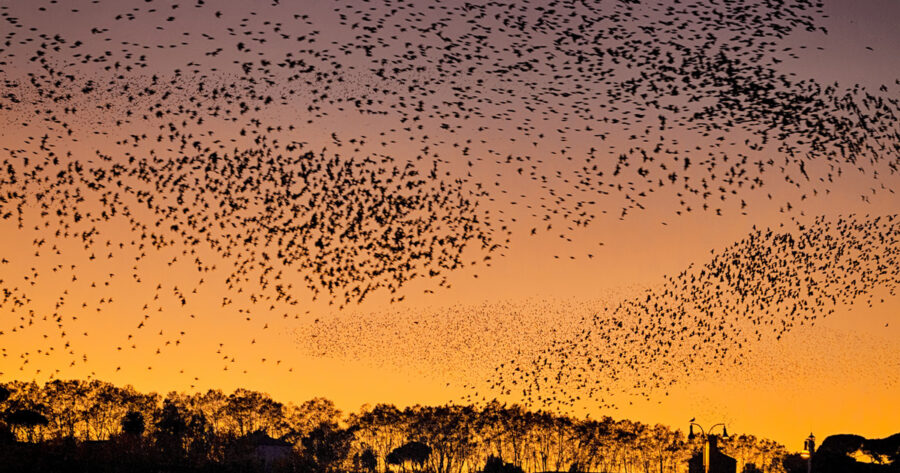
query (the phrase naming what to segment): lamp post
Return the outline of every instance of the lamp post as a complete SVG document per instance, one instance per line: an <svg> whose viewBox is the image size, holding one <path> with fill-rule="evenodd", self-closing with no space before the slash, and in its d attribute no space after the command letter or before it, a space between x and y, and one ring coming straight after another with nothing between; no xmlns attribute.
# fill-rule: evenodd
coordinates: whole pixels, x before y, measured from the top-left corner
<svg viewBox="0 0 900 473"><path fill-rule="evenodd" d="M811 473L811 458L815 451L815 437L811 432L809 436L804 442L804 448L801 453L801 457L807 461L807 473Z"/></svg>
<svg viewBox="0 0 900 473"><path fill-rule="evenodd" d="M696 426L700 429L705 439L704 445L704 449L702 458L702 462L704 473L709 473L710 463L710 441L713 436L712 430L721 425L723 431L722 438L727 439L729 438L726 427L724 423L719 423L714 425L707 430L703 429L703 427L695 422L691 421L690 423L688 439L692 441L695 437L693 427Z"/></svg>

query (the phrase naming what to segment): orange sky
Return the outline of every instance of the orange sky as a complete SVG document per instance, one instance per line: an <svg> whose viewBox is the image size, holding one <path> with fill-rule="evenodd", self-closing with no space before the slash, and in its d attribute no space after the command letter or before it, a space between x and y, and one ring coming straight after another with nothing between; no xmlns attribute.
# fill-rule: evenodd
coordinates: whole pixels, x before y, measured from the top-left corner
<svg viewBox="0 0 900 473"><path fill-rule="evenodd" d="M375 322L397 312L461 318L487 307L503 331L488 334L502 344L517 340L535 347L544 342L529 328L510 334L513 310L532 310L529 320L536 324L574 323L573 307L585 311L615 302L709 257L710 252L739 240L754 227L776 227L793 217L808 222L813 216L858 213L885 215L900 210L900 198L893 191L879 193L863 204L859 196L867 193L873 182L850 174L830 188L830 195L809 198L791 215L778 211L784 201L799 202L799 193L777 183L773 174L768 190L778 197L770 202L763 193L748 195L748 213L742 216L732 201L722 218L702 211L679 217L673 194L663 192L646 200L646 209L620 221L615 200L594 209L609 212L587 227L567 231L563 221L553 222L571 241L562 240L556 230L528 237L528 229L539 224L526 205L540 205L544 193L527 180L504 175L501 186L488 186L497 201L484 203L484 210L501 210L514 235L507 250L493 256L490 268L480 264L449 274L450 287L426 294L423 289L434 289L434 281L416 280L405 289L406 300L398 304L388 304L390 294L377 293L362 304L339 310L324 300L269 311L244 302L222 308L227 261L202 248L198 256L220 268L199 276L183 258L173 265L167 262L182 249L161 250L139 264L140 284L129 276L135 253L126 248L107 260L101 246L87 250L72 240L57 240L44 229L30 229L41 220L31 211L25 230L8 221L0 222L0 243L10 263L0 267L0 280L28 291L38 318L33 324L17 328L24 309L0 311L0 380L45 380L56 369L60 378L92 377L154 391L245 387L270 393L280 401L297 401L324 395L351 412L366 403L438 403L459 399L462 383L482 382L505 352L486 348L482 363L464 364L465 358L451 356L445 365L387 342L384 355L361 360L349 355L314 356L302 335L313 321L354 317ZM753 347L741 369L728 368L720 375L696 374L683 378L666 397L645 401L623 394L620 408L614 411L588 410L592 416L607 415L685 428L691 416L705 425L725 421L730 431L769 437L797 450L810 430L819 437L850 432L876 438L895 433L900 425L900 343L900 296L884 295L884 302L871 307L839 307L834 315L816 326L796 329L780 342L767 341ZM830 2L829 37L813 37L827 52L811 52L786 68L826 81L884 83L900 77L900 37L883 17L886 11L896 20L899 10L879 0L868 4ZM331 130L337 129L347 136L393 124L349 113L299 127L293 136L310 142L311 150L328 143ZM65 329L74 355L63 352L58 328L40 315L51 311L66 290ZM478 135L482 148L527 149L531 144L508 142L508 133L498 130ZM171 287L192 288L201 276L206 280L184 308L170 295L153 300L158 282L171 295ZM26 135L41 134L40 130L6 127L0 130L0 147L18 148ZM130 241L128 225L118 220L101 229L101 241ZM67 143L76 156L86 156L92 148L110 146L110 140L85 135L78 143ZM389 148L392 154L406 160L421 152L419 143L400 143ZM472 170L492 183L496 166L486 159ZM410 326L405 329L440 342L449 336ZM78 281L72 282L70 271L52 271L56 264L77 265ZM543 308L544 304L569 310L570 320ZM895 190L899 178L883 175L882 183ZM291 117L291 107L274 110L274 117ZM550 156L559 148L542 145L537 152ZM35 256L34 239L49 241ZM591 147L592 142L568 143L576 149ZM464 327L449 339L466 340ZM141 331L136 328L147 313L152 314ZM59 256L50 251L49 244L59 244ZM688 147L693 135L678 136ZM480 350L467 346L466 357ZM32 287L30 274L41 274ZM802 34L795 41L811 44Z"/></svg>

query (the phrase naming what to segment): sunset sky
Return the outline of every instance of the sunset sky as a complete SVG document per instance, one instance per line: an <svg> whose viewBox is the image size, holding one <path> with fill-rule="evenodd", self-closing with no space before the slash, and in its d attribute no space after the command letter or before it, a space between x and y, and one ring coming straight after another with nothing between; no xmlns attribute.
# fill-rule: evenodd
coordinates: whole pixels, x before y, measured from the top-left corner
<svg viewBox="0 0 900 473"><path fill-rule="evenodd" d="M128 102L120 88L127 83L137 90L154 80L179 83L162 109L169 115L181 104L207 112L203 125L185 122L182 132L210 147L219 138L226 149L252 145L254 133L244 121L257 117L270 140L305 142L302 149L355 162L384 155L440 177L426 182L436 196L448 189L473 198L472 208L458 208L453 200L430 211L452 223L477 215L478 229L500 247L488 253L476 239L463 253L464 266L429 277L427 269L393 293L381 286L359 303L322 292L316 300L302 277L322 270L275 263L297 304L252 298L272 294L272 287L260 288L259 266L230 288L227 279L242 256L268 250L259 240L224 253L205 244L187 245L177 231L160 230L176 243L159 249L149 244L122 214L102 219L91 241L57 235L62 220L51 210L41 215L40 184L28 187L21 228L14 215L0 221L0 290L9 291L0 309L0 381L93 378L155 391L247 388L267 392L282 402L327 396L346 412L383 401L400 405L457 402L472 391L494 398L486 383L500 364L527 357L585 328L584 319L662 285L666 278L703 264L759 227L795 231L820 216L831 218L852 214L867 219L898 213L900 177L887 166L898 161L896 116L893 154L880 163L862 159L831 182L818 181L830 165L819 159L808 168L811 179L792 187L773 165L762 188L746 189L721 203L721 213L700 210L697 196L680 197L670 186L649 194L622 218L625 192L600 193L576 184L585 163L599 163L609 179L618 158L643 137L690 156L699 181L707 148L719 138L682 124L660 131L653 111L629 127L601 122L599 117L638 113L632 104L579 103L574 95L529 111L517 98L538 87L521 82L514 93L485 67L447 82L472 85L471 96L494 99L466 104L484 116L405 118L399 82L372 75L365 51L340 45L390 43L375 55L418 46L418 36L385 30L365 39L353 24L358 8L391 18L390 8L405 4L428 20L443 13L424 2L258 1L167 0L1 2L0 41L11 41L0 52L0 159L28 172L52 150L67 163L101 163L101 154L127 166L129 155L179 159L178 141L155 141L168 122L187 118L153 117L155 96ZM843 432L883 438L900 427L900 297L887 286L870 289L874 302L837 303L831 316L740 348L742 364L680 373L676 383L645 398L625 382L608 381L615 409L585 400L573 414L631 419L686 429L692 416L705 426L725 421L729 430L771 438L796 451L810 431L820 438ZM811 13L828 33L797 30L777 42L780 73L849 91L857 86L895 101L900 97L900 3L892 0L824 0L824 17ZM201 81L209 87L234 82L247 58L281 60L290 52L318 68L339 62L343 81L329 84L332 103L317 99L328 81L287 81L288 71L272 74L265 90L290 97L232 122L210 111L231 99L191 101ZM75 81L50 93L28 81L40 68L30 58L57 34L67 39L64 46L43 56ZM750 132L735 129L724 138L722 153L787 162L775 145L750 150ZM399 90L401 95L385 95L384 114L360 114L351 101L374 90ZM64 185L84 190L83 202L70 195L71 206L102 213L100 194L77 182ZM453 88L447 87L424 99L440 114L454 111ZM571 91L572 79L537 75L529 80ZM284 34L317 37L313 43L283 39L271 30L275 22L285 22ZM563 106L586 107L597 115L595 124L575 113L565 116ZM157 216L136 204L132 217L153 227ZM442 77L432 63L414 61L423 77ZM148 64L132 71L103 69L116 61ZM645 21L665 21L652 7L672 3L650 0ZM509 166L502 158L528 154L535 160ZM109 61L80 63L86 53L100 56L110 50ZM586 226L571 223L581 211L596 216ZM541 2L522 3L523 15L534 17ZM188 194L215 193L187 180ZM468 26L448 25L446 35L458 38ZM498 43L511 41L488 16ZM15 306L8 294L24 294L28 303ZM23 185L1 181L3 195ZM54 103L52 95L68 92L76 97ZM95 80L97 92L81 92L87 80ZM597 8L613 10L618 2L602 1ZM56 175L49 164L34 175ZM609 131L602 139L584 127ZM156 199L176 207L172 195ZM69 123L64 127L48 118L54 115ZM448 222L438 233L459 229ZM727 2L684 2L706 6ZM335 56L314 55L318 47ZM134 21L115 17L134 12ZM14 210L4 199L2 213Z"/></svg>

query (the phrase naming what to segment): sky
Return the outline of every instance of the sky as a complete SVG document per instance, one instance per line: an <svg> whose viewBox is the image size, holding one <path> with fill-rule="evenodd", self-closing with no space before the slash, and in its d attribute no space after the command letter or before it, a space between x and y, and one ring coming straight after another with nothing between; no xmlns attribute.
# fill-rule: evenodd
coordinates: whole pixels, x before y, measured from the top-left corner
<svg viewBox="0 0 900 473"><path fill-rule="evenodd" d="M561 25L523 35L500 26L512 8L468 22L433 24L464 3L368 2L154 2L3 2L4 41L0 149L26 183L1 180L6 192L22 190L23 213L2 220L0 285L28 302L0 304L0 381L89 377L156 391L249 388L295 403L323 395L348 412L379 401L399 404L460 402L466 394L498 395L486 387L499 365L537 355L556 341L573 339L591 317L664 284L665 278L702 265L758 228L795 230L817 218L855 214L868 220L897 213L897 177L886 164L897 161L896 133L886 159L848 164L833 182L818 181L832 165L821 158L807 161L811 178L793 185L781 178L799 172L774 143L752 150L754 131L738 127L705 133L689 120L665 128L633 100L612 95L614 78L640 77L641 57L583 73L559 57L524 52L524 58L539 57L532 71L497 72L522 58L521 43L552 48ZM875 299L836 302L829 317L741 347L734 359L679 372L667 389L643 390L596 372L612 398L579 401L575 415L610 416L686 428L690 418L773 439L797 451L810 431L820 437L845 432L880 438L896 432L900 350L900 299L888 284L866 289ZM249 169L220 189L203 180L202 168L157 169L157 175L188 176L179 189L192 202L213 202L211 211L183 203L135 174L121 178L124 214L64 227L74 234L94 226L97 233L84 239L56 234L71 217L54 218L55 209L108 209L89 181L113 183L96 174L51 186L35 177L81 164L93 170L155 157L163 162L209 152L258 147L303 143L293 150L281 149L278 160L307 151L355 167L360 185L329 186L330 173L295 193L295 201L331 199L321 218L338 215L332 227L313 227L311 241L349 225L340 210L372 202L363 198L408 164L426 177L420 189L435 205L397 203L379 209L400 214L397 226L408 231L428 225L420 238L467 233L472 239L453 269L426 265L439 251L411 260L420 275L395 287L384 271L369 277L383 283L361 301L345 301L340 291L360 282L340 279L357 270L335 262L370 262L380 222L372 216L359 236L338 238L314 261L268 262L274 243L250 238L259 201L232 214L216 213L215 203L265 191L276 184L244 181L262 169ZM858 88L897 101L900 4L887 0L862 1L825 1L814 31L795 30L782 38L755 35L737 19L726 30L706 31L718 46L742 35L774 43L760 62L796 84L806 79L843 91ZM679 194L679 188L645 185L628 170L623 178L611 174L620 155L658 144L676 152L656 156L695 181L725 176L728 165L704 169L708 152L773 160L762 188L742 188L706 212L697 196ZM659 25L670 2L598 3L595 11L565 1L555 7L584 17L628 10L636 15L602 20L587 27L610 32L601 47L622 46L613 26ZM168 225L197 229L177 212L240 224L194 244ZM469 45L459 60L446 58L467 33L484 35L483 62ZM316 71L293 81L285 68L266 69L287 57L301 58ZM257 91L279 98L233 120L215 110L260 103ZM132 190L144 188L175 211L167 215L140 205ZM305 283L325 274L340 287L334 294L318 293ZM298 242L287 223L309 218L296 208L272 221ZM642 51L671 48L659 36L637 37ZM527 22L547 12L538 1L517 6ZM294 304L271 298L275 281L286 284ZM427 30L420 36L391 21L411 17ZM587 185L592 164L605 171L604 185ZM154 246L147 234L155 228L174 243ZM28 176L51 150L61 158ZM400 183L388 192L407 197L417 189ZM237 280L227 279L243 260L251 267ZM148 85L160 94L126 99ZM266 266L285 271L282 279L267 279ZM363 178L370 169L389 169L374 180ZM621 210L643 190L640 207ZM369 97L384 100L370 107L353 103ZM693 107L663 93L660 102ZM698 47L687 26L683 44ZM716 10L720 2L685 2ZM347 245L358 249L350 257L338 251ZM383 15L385 28L368 30ZM377 74L379 57L389 72ZM609 347L590 345L600 356ZM58 79L39 75L61 70ZM361 46L375 46L372 59ZM220 84L224 93L208 96Z"/></svg>

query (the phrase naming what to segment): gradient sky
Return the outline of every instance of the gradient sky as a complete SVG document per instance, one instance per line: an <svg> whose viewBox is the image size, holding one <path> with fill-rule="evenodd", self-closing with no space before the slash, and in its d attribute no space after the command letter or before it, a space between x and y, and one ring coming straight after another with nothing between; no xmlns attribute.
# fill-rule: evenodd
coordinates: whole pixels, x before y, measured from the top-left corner
<svg viewBox="0 0 900 473"><path fill-rule="evenodd" d="M0 311L0 380L44 380L59 368L58 378L92 377L155 391L245 387L267 392L283 402L324 395L351 412L364 403L438 403L459 399L462 384L482 382L517 343L535 350L547 343L548 327L574 331L580 318L709 258L710 252L731 245L756 227L775 227L794 218L806 223L817 215L890 214L900 209L896 175L881 174L881 183L891 190L862 200L875 185L869 176L848 174L830 187L830 193L799 201L799 192L774 181L765 190L778 198L769 201L764 192L748 193L744 215L732 201L722 216L699 212L677 216L679 207L672 193L661 192L645 201L646 209L619 219L618 202L607 198L591 209L600 217L588 227L529 235L528 229L542 224L528 207L543 204L548 191L510 173L494 179L500 167L486 159L469 168L450 145L440 151L448 173L473 173L473 182L494 183L480 209L509 225L512 235L508 248L492 255L491 265L477 264L448 274L449 289L420 278L404 288L405 301L390 304L391 294L377 293L363 302L339 310L326 299L307 303L309 294L298 289L301 306L261 310L248 304L220 307L228 261L218 260L219 269L203 275L206 284L184 307L168 295L154 301L156 283L192 288L199 277L185 260L167 264L182 248L160 250L140 264L141 284L128 276L134 255L124 250L107 259L89 260L96 248L86 249L75 240L55 239L32 210L23 230L9 220L0 222L0 243L10 263L0 267L0 280L28 291L35 314L50 312L60 296L89 305L67 310L78 319L66 323L73 353L63 353L52 321L32 317L34 324L14 331L24 309ZM728 367L721 372L688 374L665 395L644 401L622 389L618 410L587 409L591 416L607 415L686 428L691 416L705 425L726 421L730 431L769 437L797 450L810 430L819 437L850 432L876 438L895 433L900 425L900 320L900 296L877 293L883 301L873 306L841 306L824 322L794 330L780 341L768 340L750 348L740 369ZM784 45L807 45L798 58L781 63L784 72L849 87L856 83L875 89L900 77L900 3L891 0L825 1L827 33L796 33ZM154 29L158 24L145 15L124 27L110 19L128 3L92 6L89 2L0 2L38 31L91 41L90 28L111 26L113 35L140 43L178 40ZM308 149L333 148L331 133L349 137L398 126L392 119L331 110L329 116L304 124L305 91L297 91L297 102L266 112L272 121L297 124L294 139L308 141ZM308 338L318 323L351 320L383 338L391 336L384 327L425 340L410 348L382 341L336 353L315 353L316 341ZM249 10L262 11L252 22L277 21L292 11L311 15L326 41L344 34L332 10L333 2L318 1L268 8L269 2L226 2L215 6L232 25ZM76 159L88 159L94 149L122 150L114 142L134 131L81 127L75 141L64 142ZM22 128L28 110L0 110L0 148L23 149L29 136L43 136L39 121ZM508 141L516 123L481 119L492 127L472 149L529 150L532 144ZM552 137L561 124L551 120L535 124L549 135L535 152L551 157L567 144L577 153L596 144L583 134L564 143ZM180 31L222 31L221 23L184 5L172 26ZM151 71L167 78L173 66L187 63L203 46L170 54L151 51ZM114 220L101 230L100 242L133 240L127 222ZM389 154L409 161L422 152L422 143L402 142L389 146ZM22 79L30 66L21 57L4 66L4 78ZM146 303L154 313L146 328L133 342L126 338L142 320ZM59 256L43 246L36 255L33 242L43 238L59 246ZM78 281L70 281L72 272L52 271L57 264L78 266ZM685 132L677 137L685 147L704 139ZM627 147L627 140L612 135L603 147ZM221 64L227 64L233 39L211 44L226 49ZM218 256L201 248L200 257L215 263ZM797 204L792 213L780 212L785 200ZM237 133L219 122L217 136ZM73 71L104 74L81 65ZM233 364L223 361L224 352L237 359ZM161 345L175 337L179 346ZM41 276L32 286L34 271Z"/></svg>

